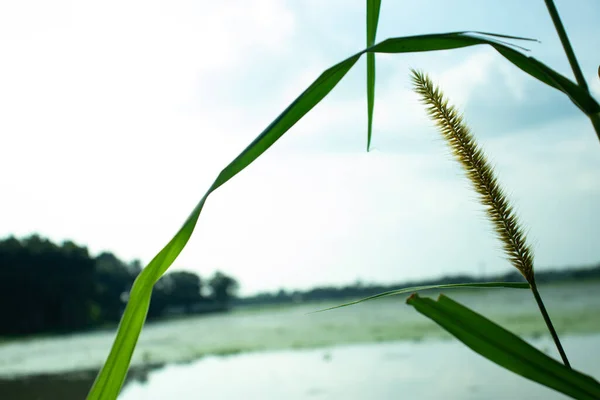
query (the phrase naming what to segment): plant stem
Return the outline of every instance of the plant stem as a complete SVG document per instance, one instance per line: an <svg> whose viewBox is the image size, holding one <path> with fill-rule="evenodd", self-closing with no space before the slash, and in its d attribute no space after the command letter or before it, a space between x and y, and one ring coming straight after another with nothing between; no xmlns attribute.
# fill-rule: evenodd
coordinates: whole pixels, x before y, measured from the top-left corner
<svg viewBox="0 0 600 400"><path fill-rule="evenodd" d="M533 293L535 299L542 314L546 324L551 334L556 346L564 364L569 368L571 367L565 352L560 342L559 338L553 325L551 321L541 297L537 289L535 282L530 282L530 286Z"/></svg>
<svg viewBox="0 0 600 400"><path fill-rule="evenodd" d="M564 27L561 21L560 17L553 0L544 0L556 30L560 38L561 42L566 54L574 74L577 82L580 87L589 92L587 85L571 45Z"/></svg>
<svg viewBox="0 0 600 400"><path fill-rule="evenodd" d="M569 40L553 0L545 0L545 3L559 37L572 69L578 84L584 90L589 93L588 87ZM599 140L600 140L600 116L596 115L588 115L591 121ZM600 74L600 66L599 68L599 76Z"/></svg>
<svg viewBox="0 0 600 400"><path fill-rule="evenodd" d="M600 113L598 113L594 115L590 115L589 117L595 130L599 140L600 140Z"/></svg>

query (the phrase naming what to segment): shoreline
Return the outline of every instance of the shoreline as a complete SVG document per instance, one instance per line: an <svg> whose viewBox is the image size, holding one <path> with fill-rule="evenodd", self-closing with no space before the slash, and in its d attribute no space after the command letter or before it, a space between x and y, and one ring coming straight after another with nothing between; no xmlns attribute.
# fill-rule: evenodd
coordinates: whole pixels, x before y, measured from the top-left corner
<svg viewBox="0 0 600 400"><path fill-rule="evenodd" d="M126 378L126 382L132 381L145 382L150 373L171 366L184 366L201 362L205 359L226 359L239 356L250 357L257 355L262 355L286 353L299 353L324 351L325 353L341 349L376 346L403 346L412 345L416 346L441 345L453 343L462 344L450 335L438 336L440 337L429 336L419 339L354 342L299 347L277 348L233 352L213 353L208 353L193 359L167 361L132 364ZM101 366L94 368L87 368L49 372L36 372L28 374L0 375L0 389L8 382L19 381L45 381L57 378L66 381L77 381L81 380L93 382ZM542 335L533 335L521 337L545 353L555 353L555 349L549 333ZM600 332L577 333L563 334L560 339L566 341L584 339L597 339L600 343ZM559 359L557 355L549 354Z"/></svg>

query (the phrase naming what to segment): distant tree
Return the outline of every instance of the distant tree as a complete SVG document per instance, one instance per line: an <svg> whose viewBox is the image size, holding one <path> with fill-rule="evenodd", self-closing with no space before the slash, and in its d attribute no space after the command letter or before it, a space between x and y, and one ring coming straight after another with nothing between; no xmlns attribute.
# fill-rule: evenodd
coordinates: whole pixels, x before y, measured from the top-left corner
<svg viewBox="0 0 600 400"><path fill-rule="evenodd" d="M53 331L70 331L87 327L93 324L93 299L89 296L94 290L94 262L89 256L87 249L67 240L60 247L36 234L20 240L11 237L0 242L0 311L2 315L0 322L0 334L26 334Z"/></svg>
<svg viewBox="0 0 600 400"><path fill-rule="evenodd" d="M236 295L239 285L235 279L219 271L217 271L209 281L209 286L211 290L211 298L223 308L228 308L231 300Z"/></svg>
<svg viewBox="0 0 600 400"><path fill-rule="evenodd" d="M202 291L203 283L200 277L195 273L186 271L175 271L163 275L154 287L148 317L155 318L161 316L168 307L181 308L186 312L190 312L193 307L206 300L202 295Z"/></svg>
<svg viewBox="0 0 600 400"><path fill-rule="evenodd" d="M184 307L185 311L189 311L192 306L202 301L203 299L201 294L202 288L202 282L199 276L195 273L184 271L178 271L169 273L168 275L171 281L171 290L169 303L174 306Z"/></svg>
<svg viewBox="0 0 600 400"><path fill-rule="evenodd" d="M87 247L80 246L71 241L64 241L60 249L60 255L54 266L54 270L47 270L50 283L55 276L57 287L53 290L60 290L60 315L59 330L67 332L92 326L95 322L93 312L95 306L92 294L94 290L94 276L95 264L88 251Z"/></svg>
<svg viewBox="0 0 600 400"><path fill-rule="evenodd" d="M129 263L128 268L131 274L135 277L137 277L143 268L142 262L138 259L134 259Z"/></svg>
<svg viewBox="0 0 600 400"><path fill-rule="evenodd" d="M109 252L104 252L95 257L95 294L94 299L99 304L100 314L99 318L104 321L119 321L124 308L128 293L130 290L136 275L136 271L128 265L120 260L113 254Z"/></svg>
<svg viewBox="0 0 600 400"><path fill-rule="evenodd" d="M166 274L157 281L153 288L151 299L147 316L149 320L158 318L163 315L163 314L169 305L169 301L172 289L170 277Z"/></svg>
<svg viewBox="0 0 600 400"><path fill-rule="evenodd" d="M141 262L136 260L126 263L110 252L105 251L93 258L89 254L87 248L68 240L59 245L36 234L22 239L11 237L0 240L0 335L18 335L48 332L70 332L119 321L125 308L132 285L142 268ZM161 317L170 307L182 309L187 312L201 312L215 309L214 304L223 309L227 308L237 286L236 280L218 272L210 282L211 299L203 296L203 281L197 274L185 271L176 271L164 275L154 287L148 314L149 319Z"/></svg>

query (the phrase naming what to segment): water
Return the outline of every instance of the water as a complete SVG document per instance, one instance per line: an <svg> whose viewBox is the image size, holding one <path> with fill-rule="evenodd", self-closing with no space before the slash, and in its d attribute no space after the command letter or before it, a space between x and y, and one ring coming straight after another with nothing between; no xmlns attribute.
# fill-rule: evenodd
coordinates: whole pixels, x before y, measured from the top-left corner
<svg viewBox="0 0 600 400"><path fill-rule="evenodd" d="M280 351L222 357L211 357L185 365L175 365L150 373L145 383L133 382L124 389L120 400L198 399L332 399L389 399L398 398L431 399L537 399L544 400L563 399L567 397L536 383L525 380L491 363L457 342L427 340L419 343L401 342L355 345L312 350ZM574 367L600 378L600 366L595 355L590 354L589 348L600 348L600 335L566 337L564 344ZM534 344L552 353L552 341L537 339Z"/></svg>
<svg viewBox="0 0 600 400"><path fill-rule="evenodd" d="M389 398L390 391L417 390L432 371L444 367L450 383L463 379L453 375L461 371L471 374L473 388L456 398L483 397L481 383L492 378L492 383L512 378L512 373L503 379L503 371L449 339L449 335L405 304L404 296L373 301L323 313L307 314L312 311L337 304L329 303L243 309L227 314L185 318L148 324L141 335L132 363L135 367L122 395L125 400L152 398L198 398L213 386L226 386L231 390L238 388L236 397L219 397L219 392L213 387L209 398L255 398L280 398L284 389L286 398L365 398L359 394L374 393L368 398ZM0 397L14 399L84 399L95 373L106 357L114 336L114 330L109 330L61 337L36 338L6 342L0 345ZM589 357L600 349L600 282L542 286L540 290L559 333L573 347L566 351L581 352L582 369L592 374ZM544 326L530 291L511 289L445 291L445 293L515 332L549 348ZM151 397L165 390L181 390L181 396ZM419 370L421 374L405 372L406 368Z"/></svg>

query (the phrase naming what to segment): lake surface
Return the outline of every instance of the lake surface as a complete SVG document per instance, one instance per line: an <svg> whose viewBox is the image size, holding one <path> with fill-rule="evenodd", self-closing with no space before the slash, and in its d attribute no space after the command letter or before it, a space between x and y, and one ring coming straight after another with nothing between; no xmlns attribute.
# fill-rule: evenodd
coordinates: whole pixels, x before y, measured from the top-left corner
<svg viewBox="0 0 600 400"><path fill-rule="evenodd" d="M121 396L123 400L149 399L244 398L395 398L405 393L420 393L414 398L563 398L534 383L527 382L497 367L451 339L443 330L404 303L406 296L397 296L317 314L308 313L337 304L327 303L240 309L228 314L202 316L152 323L145 326L133 358L134 368ZM59 337L32 338L0 343L0 397L12 399L83 399L95 373L106 357L114 336L114 329ZM546 285L540 288L548 309L575 367L600 379L597 359L600 349L600 282ZM521 335L549 354L555 355L553 346L545 331L545 326L530 291L514 289L465 289L458 291L445 290L446 294ZM433 385L425 383L434 376L443 380Z"/></svg>
<svg viewBox="0 0 600 400"><path fill-rule="evenodd" d="M405 398L414 399L533 399L548 400L569 398L533 382L527 381L493 364L457 342L451 341L426 340L418 343L402 342L338 346L309 350L281 351L220 357L213 356L185 365L174 365L150 373L144 383L134 382L126 385L119 400L201 399L214 399L383 399ZM590 353L590 349L600 349L600 334L564 337L563 343L573 366L589 375L600 377L600 365L596 354ZM536 339L531 342L553 355L551 339Z"/></svg>

